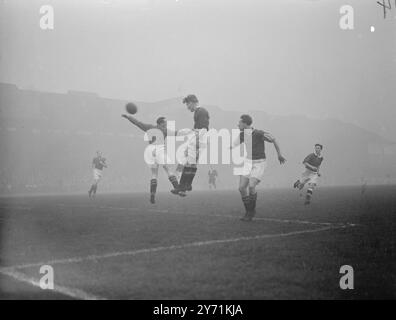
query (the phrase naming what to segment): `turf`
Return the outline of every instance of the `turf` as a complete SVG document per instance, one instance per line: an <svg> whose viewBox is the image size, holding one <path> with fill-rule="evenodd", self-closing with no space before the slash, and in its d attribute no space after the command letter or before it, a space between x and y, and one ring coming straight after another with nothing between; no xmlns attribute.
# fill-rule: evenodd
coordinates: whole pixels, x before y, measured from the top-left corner
<svg viewBox="0 0 396 320"><path fill-rule="evenodd" d="M55 285L80 290L96 298L119 299L396 299L396 257L395 253L396 217L396 187L392 186L369 187L365 195L360 194L360 188L349 187L337 188L317 188L311 206L303 206L303 200L295 190L259 190L257 220L249 223L238 221L243 211L238 191L192 192L184 199L165 193L158 194L156 204L151 206L147 194L99 194L94 200L85 195L24 197L26 198L0 198L1 251L0 270L12 270L38 282L40 278L39 269L42 264L49 264L54 267ZM59 299L82 298L37 287L0 272L0 299ZM351 265L354 269L354 290L341 290L339 285L341 265Z"/></svg>

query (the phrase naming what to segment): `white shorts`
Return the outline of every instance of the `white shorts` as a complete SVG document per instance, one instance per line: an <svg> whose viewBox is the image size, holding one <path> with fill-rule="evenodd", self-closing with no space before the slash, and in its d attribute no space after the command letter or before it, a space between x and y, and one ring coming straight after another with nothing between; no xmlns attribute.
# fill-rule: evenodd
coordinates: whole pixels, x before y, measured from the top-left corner
<svg viewBox="0 0 396 320"><path fill-rule="evenodd" d="M93 179L99 181L102 177L102 170L101 170L94 168L93 171Z"/></svg>
<svg viewBox="0 0 396 320"><path fill-rule="evenodd" d="M307 169L302 173L301 180L305 185L306 183L316 185L318 181L319 175L318 177L318 173L308 169Z"/></svg>
<svg viewBox="0 0 396 320"><path fill-rule="evenodd" d="M259 181L261 181L267 166L267 164L266 159L262 159L256 160L245 159L244 163L243 172L245 174L241 175L247 178L254 178L258 180Z"/></svg>
<svg viewBox="0 0 396 320"><path fill-rule="evenodd" d="M151 144L147 147L145 157L147 157L146 160L147 165L151 168L158 168L159 165L168 164L172 163L169 157L166 153L165 145L164 144L158 145Z"/></svg>
<svg viewBox="0 0 396 320"><path fill-rule="evenodd" d="M178 159L178 162L183 165L190 164L198 164L200 155L207 146L207 129L194 129L187 137L187 143L186 147L184 151L184 159Z"/></svg>

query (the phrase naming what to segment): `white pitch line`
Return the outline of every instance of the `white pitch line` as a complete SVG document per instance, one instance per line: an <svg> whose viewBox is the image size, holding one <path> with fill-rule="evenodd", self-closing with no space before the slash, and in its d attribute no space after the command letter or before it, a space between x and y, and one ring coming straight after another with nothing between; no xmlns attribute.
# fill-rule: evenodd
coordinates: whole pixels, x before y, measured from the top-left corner
<svg viewBox="0 0 396 320"><path fill-rule="evenodd" d="M242 241L247 241L291 236L311 233L315 233L335 229L345 228L348 226L327 226L327 227L289 232L288 233L270 234L242 237L225 239L211 240L194 242L180 245L162 246L158 247L141 249L129 251L114 252L101 255L90 255L83 257L76 257L64 259L58 259L44 262L40 262L28 264L18 265L10 267L5 267L1 269L3 271L36 267L44 265L67 264L84 262L85 261L95 261L103 259L124 256L132 256L140 254L181 249L211 245L237 242Z"/></svg>
<svg viewBox="0 0 396 320"><path fill-rule="evenodd" d="M54 285L54 289L47 289L47 291L59 293L76 299L85 300L106 300L106 299L98 296L87 293L79 289L70 288L63 286ZM41 290L40 282L31 277L24 274L11 268L4 268L0 269L0 273L8 276L18 281L26 283L31 285L35 287L39 287Z"/></svg>
<svg viewBox="0 0 396 320"><path fill-rule="evenodd" d="M60 204L59 206L70 208L84 208L101 209L105 209L124 211L145 211L157 213L168 213L177 215L192 216L215 217L229 218L230 219L239 220L240 218L239 216L235 216L222 214L211 214L191 213L180 212L163 209L138 208L134 207L129 208L106 206L89 206L85 205L77 206L73 205L69 206L68 205ZM340 226L345 224L339 223L321 222L317 222L301 220L297 219L293 220L283 219L270 218L260 217L255 217L254 220L259 221L267 221L283 223L293 223L313 225L336 226L336 225Z"/></svg>

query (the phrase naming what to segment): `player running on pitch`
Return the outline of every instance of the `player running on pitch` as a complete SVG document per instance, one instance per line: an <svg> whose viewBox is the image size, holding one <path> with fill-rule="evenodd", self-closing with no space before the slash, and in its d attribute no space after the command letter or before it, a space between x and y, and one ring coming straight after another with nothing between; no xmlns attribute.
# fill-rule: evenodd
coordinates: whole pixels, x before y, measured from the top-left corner
<svg viewBox="0 0 396 320"><path fill-rule="evenodd" d="M97 151L97 156L93 159L92 163L93 175L93 183L89 191L88 190L89 197L94 196L96 195L97 189L98 184L102 177L103 168L107 168L106 159L102 157L101 151Z"/></svg>
<svg viewBox="0 0 396 320"><path fill-rule="evenodd" d="M148 155L148 165L151 169L150 192L150 202L154 204L158 181L158 171L160 164L167 174L169 180L174 188L177 189L179 185L176 177L168 165L171 161L166 153L166 145L165 147L166 136L172 133L167 131L167 122L165 117L159 117L156 122L156 125L146 124L137 120L136 118L130 115L124 114L122 116L138 127L145 132L151 129L159 129L163 135L162 139L157 140L157 136L153 136L149 142L149 146L146 150L146 155Z"/></svg>
<svg viewBox="0 0 396 320"><path fill-rule="evenodd" d="M185 191L192 191L192 183L197 171L197 165L201 149L206 147L206 134L209 129L209 114L207 110L199 105L199 101L195 95L191 94L183 99L183 104L186 104L189 111L194 112L194 128L191 134L189 134L187 147L185 151L186 157L183 164L181 178L180 176L179 187L172 190L172 193L181 195L185 195Z"/></svg>
<svg viewBox="0 0 396 320"><path fill-rule="evenodd" d="M269 133L252 127L252 117L244 113L240 118L238 125L241 132L238 138L231 147L232 148L244 143L246 147L247 154L244 166L244 174L240 176L239 189L246 211L245 216L240 219L243 221L251 221L256 213L256 205L257 197L256 186L260 183L266 168L265 142L273 143L277 153L280 164L284 164L286 160L282 155L277 140Z"/></svg>
<svg viewBox="0 0 396 320"><path fill-rule="evenodd" d="M211 169L208 171L209 185L209 189L213 189L212 188L216 189L216 180L218 176L217 170L213 169Z"/></svg>
<svg viewBox="0 0 396 320"><path fill-rule="evenodd" d="M303 165L305 166L306 170L302 174L301 179L296 181L292 187L297 188L300 190L304 189L305 184L308 184L308 187L304 204L309 205L310 204L314 188L317 184L318 179L320 176L319 169L323 160L321 154L323 147L320 143L315 144L314 153L309 154L303 161Z"/></svg>

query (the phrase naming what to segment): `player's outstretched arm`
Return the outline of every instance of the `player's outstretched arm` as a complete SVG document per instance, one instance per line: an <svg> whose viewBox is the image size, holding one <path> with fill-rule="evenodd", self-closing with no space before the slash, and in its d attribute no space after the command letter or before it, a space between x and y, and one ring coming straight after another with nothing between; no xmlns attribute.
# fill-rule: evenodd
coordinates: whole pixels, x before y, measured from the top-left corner
<svg viewBox="0 0 396 320"><path fill-rule="evenodd" d="M282 155L279 144L278 143L274 136L273 136L269 133L268 132L264 132L264 141L266 141L270 143L273 143L277 153L280 164L284 164L286 161L286 160Z"/></svg>
<svg viewBox="0 0 396 320"><path fill-rule="evenodd" d="M131 115L123 114L122 113L122 117L126 118L127 119L132 123L138 127L142 130L146 132L147 131L154 128L156 127L154 125L146 124L138 120L132 116Z"/></svg>

